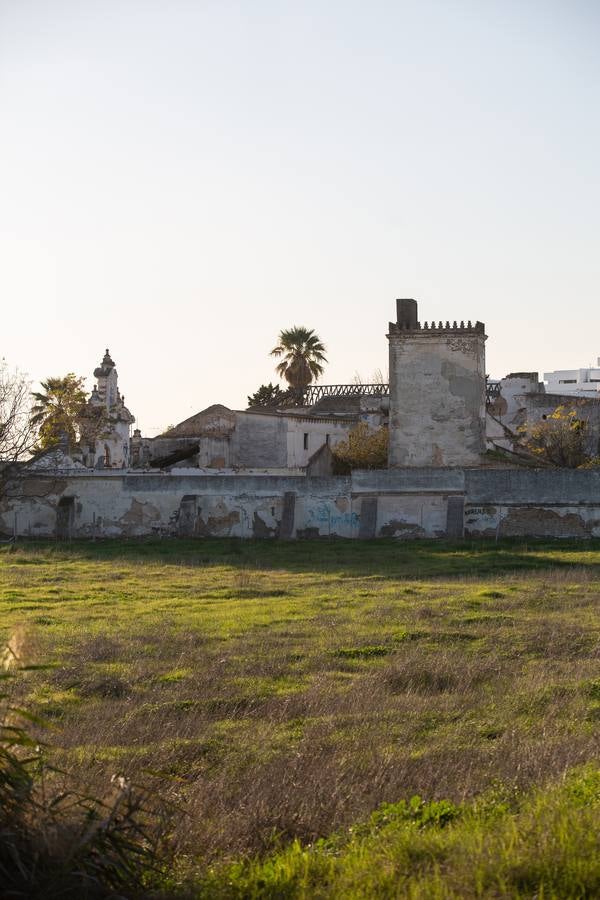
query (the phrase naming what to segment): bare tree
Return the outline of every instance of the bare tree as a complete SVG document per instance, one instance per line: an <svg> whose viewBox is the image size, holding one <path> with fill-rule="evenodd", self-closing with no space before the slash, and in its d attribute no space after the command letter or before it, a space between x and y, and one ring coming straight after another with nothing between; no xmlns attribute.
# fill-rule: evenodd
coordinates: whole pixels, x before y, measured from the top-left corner
<svg viewBox="0 0 600 900"><path fill-rule="evenodd" d="M365 379L359 371L355 371L352 383L358 385L372 384L377 385L387 385L389 381L389 372L384 373L382 369L379 367L374 370L370 381Z"/></svg>
<svg viewBox="0 0 600 900"><path fill-rule="evenodd" d="M31 381L21 371L10 369L5 360L0 359L0 510L5 514L5 522L11 522L14 514L14 531L12 541L17 535L17 513L19 501L25 497L29 498L33 496L31 483L26 484L24 477L27 473L30 464L35 463L42 453L34 451L39 430L31 419L32 396L31 391ZM57 479L48 477L37 481L35 489L35 498L44 498L57 491Z"/></svg>
<svg viewBox="0 0 600 900"><path fill-rule="evenodd" d="M372 383L380 385L389 384L389 370L386 370L385 375L380 366L374 370L372 377Z"/></svg>
<svg viewBox="0 0 600 900"><path fill-rule="evenodd" d="M17 370L11 371L3 358L0 362L0 466L4 467L8 464L14 463L28 456L31 451L35 441L36 427L30 420L31 404L31 383L24 374Z"/></svg>

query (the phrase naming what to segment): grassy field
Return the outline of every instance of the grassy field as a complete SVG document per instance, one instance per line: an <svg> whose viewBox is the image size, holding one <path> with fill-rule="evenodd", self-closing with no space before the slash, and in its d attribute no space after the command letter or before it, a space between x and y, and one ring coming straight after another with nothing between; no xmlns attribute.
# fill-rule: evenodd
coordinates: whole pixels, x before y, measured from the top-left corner
<svg viewBox="0 0 600 900"><path fill-rule="evenodd" d="M52 761L98 795L107 790L111 775L120 774L147 785L175 807L169 831L177 859L164 880L168 894L185 884L186 897L592 897L600 895L600 542L539 543L341 542L306 543L157 541L121 543L30 544L0 551L0 636L26 664L43 662L51 667L22 673L14 682L20 703L46 720L43 737L52 747Z"/></svg>

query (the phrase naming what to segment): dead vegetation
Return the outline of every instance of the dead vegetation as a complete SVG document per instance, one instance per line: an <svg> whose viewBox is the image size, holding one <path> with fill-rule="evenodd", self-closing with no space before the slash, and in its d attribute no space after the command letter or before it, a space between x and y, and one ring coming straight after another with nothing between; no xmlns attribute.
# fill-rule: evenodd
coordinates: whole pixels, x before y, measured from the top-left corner
<svg viewBox="0 0 600 900"><path fill-rule="evenodd" d="M172 836L178 852L209 860L261 851L296 837L308 843L369 815L379 805L415 795L461 803L502 782L520 790L558 778L570 767L599 759L600 692L595 692L598 678L600 584L592 571L579 567L491 578L340 577L339 570L293 573L280 566L271 571L234 558L216 567L163 566L144 578L137 566L118 565L124 577L84 602L61 605L62 588L76 590L65 572L56 601L23 599L31 616L48 615L54 625L26 627L37 640L36 656L54 661L53 669L28 676L23 702L53 723L54 761L97 795L113 774L147 783L178 808Z"/></svg>

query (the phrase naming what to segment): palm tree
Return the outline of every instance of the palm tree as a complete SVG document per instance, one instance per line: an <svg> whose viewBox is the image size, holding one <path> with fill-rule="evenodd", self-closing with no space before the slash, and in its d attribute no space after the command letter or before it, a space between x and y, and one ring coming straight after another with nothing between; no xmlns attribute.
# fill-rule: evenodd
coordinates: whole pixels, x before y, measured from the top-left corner
<svg viewBox="0 0 600 900"><path fill-rule="evenodd" d="M323 363L327 363L325 356L326 348L313 330L300 326L294 326L279 333L277 346L271 351L271 356L282 357L282 361L276 366L277 373L286 380L295 391L300 391L307 387L313 380L317 380L322 374L324 370Z"/></svg>
<svg viewBox="0 0 600 900"><path fill-rule="evenodd" d="M58 443L62 434L67 434L70 445L74 445L77 439L77 420L86 399L83 378L79 378L72 372L63 377L50 377L41 383L42 391L31 394L36 401L31 410L31 424L39 429L38 436L38 445L40 449L45 449Z"/></svg>

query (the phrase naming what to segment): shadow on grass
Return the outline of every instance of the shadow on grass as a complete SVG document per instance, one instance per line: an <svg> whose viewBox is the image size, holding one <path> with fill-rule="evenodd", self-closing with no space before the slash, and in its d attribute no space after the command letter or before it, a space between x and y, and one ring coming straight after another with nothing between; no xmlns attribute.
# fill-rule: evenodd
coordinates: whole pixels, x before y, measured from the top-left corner
<svg viewBox="0 0 600 900"><path fill-rule="evenodd" d="M321 572L345 577L414 578L473 576L494 574L505 575L517 572L552 570L577 566L600 574L600 540L543 540L505 539L495 542L485 540L446 542L431 540L404 542L382 539L375 541L351 541L339 539L289 542L210 538L192 540L170 539L129 539L97 541L77 541L61 544L51 541L21 542L13 551L15 561L34 562L36 554L49 555L58 560L116 561L196 567L228 566L240 570L280 570L300 573Z"/></svg>

